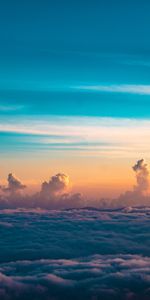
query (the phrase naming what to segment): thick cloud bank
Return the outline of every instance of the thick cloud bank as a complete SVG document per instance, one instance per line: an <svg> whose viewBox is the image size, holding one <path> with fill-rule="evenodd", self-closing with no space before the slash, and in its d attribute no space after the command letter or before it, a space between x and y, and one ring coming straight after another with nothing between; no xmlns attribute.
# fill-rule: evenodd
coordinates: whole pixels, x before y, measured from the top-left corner
<svg viewBox="0 0 150 300"><path fill-rule="evenodd" d="M0 300L52 300L71 300L83 299L91 300L95 299L102 300L150 300L150 253L149 249L150 245L150 208L144 208L125 209L113 211L103 211L91 209L75 209L62 211L31 210L32 211L22 209L12 210L2 210L0 216L0 232L1 236L0 243Z"/></svg>
<svg viewBox="0 0 150 300"><path fill-rule="evenodd" d="M126 299L150 299L150 258L144 258L140 256L131 255L109 256L104 256L97 255L74 260L48 260L26 261L21 261L3 264L1 268L0 279L2 283L0 290L0 299L30 299L34 300L39 299L65 299L63 300L72 299L119 299L117 300Z"/></svg>

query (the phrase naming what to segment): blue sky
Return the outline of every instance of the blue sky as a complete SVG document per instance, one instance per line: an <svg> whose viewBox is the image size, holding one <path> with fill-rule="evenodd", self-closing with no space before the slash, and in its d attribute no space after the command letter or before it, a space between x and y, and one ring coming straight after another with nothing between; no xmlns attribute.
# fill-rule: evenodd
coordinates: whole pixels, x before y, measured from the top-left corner
<svg viewBox="0 0 150 300"><path fill-rule="evenodd" d="M32 114L85 115L131 117L149 117L149 107L150 87L147 95L141 94L138 89L138 85L149 85L150 55L150 44L149 37L150 33L149 14L150 4L146 1L74 1L35 1L27 1L23 4L19 1L7 1L1 4L0 25L2 29L0 36L1 47L0 52L0 113L5 114L8 106L8 113ZM123 85L137 85L137 92L133 93L98 91L100 92L76 89L76 86L98 86Z"/></svg>
<svg viewBox="0 0 150 300"><path fill-rule="evenodd" d="M19 153L25 159L33 157L38 150L41 158L43 153L51 163L54 157L60 159L68 164L67 158L74 159L74 156L89 157L97 157L101 160L120 157L128 158L130 164L133 156L137 157L145 155L148 159L150 146L147 142L149 138L150 96L150 82L149 78L150 70L150 21L149 17L150 5L149 1L106 1L59 1L13 1L2 1L0 13L0 45L0 123L1 167L5 162L4 172L9 171L9 164L5 161L16 159ZM18 171L19 160L13 168ZM138 125L139 132L135 129Z"/></svg>

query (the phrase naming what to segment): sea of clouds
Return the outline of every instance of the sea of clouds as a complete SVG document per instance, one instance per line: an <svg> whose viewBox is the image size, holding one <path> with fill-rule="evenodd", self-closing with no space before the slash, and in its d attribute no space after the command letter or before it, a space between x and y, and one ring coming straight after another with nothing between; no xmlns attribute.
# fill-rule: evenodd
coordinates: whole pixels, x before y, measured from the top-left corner
<svg viewBox="0 0 150 300"><path fill-rule="evenodd" d="M150 208L146 207L136 208L127 207L129 208L115 210L83 209L54 210L28 209L9 209L1 210L0 217L0 299L5 300L25 300L29 299L36 300L84 299L95 300L128 299L137 300L150 300Z"/></svg>

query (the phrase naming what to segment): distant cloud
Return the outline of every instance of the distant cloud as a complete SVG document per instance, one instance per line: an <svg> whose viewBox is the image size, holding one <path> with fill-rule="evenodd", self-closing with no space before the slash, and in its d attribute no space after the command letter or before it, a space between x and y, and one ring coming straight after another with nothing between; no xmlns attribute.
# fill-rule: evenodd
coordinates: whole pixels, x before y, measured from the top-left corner
<svg viewBox="0 0 150 300"><path fill-rule="evenodd" d="M137 162L132 168L135 173L136 179L136 184L133 188L133 190L126 191L126 192L122 194L116 199L100 199L99 204L98 203L96 204L100 207L115 207L113 208L122 207L130 207L126 209L129 210L133 208L129 206L150 205L150 194L147 194L148 189L149 185L149 172L147 164L144 162L144 158L137 161Z"/></svg>
<svg viewBox="0 0 150 300"><path fill-rule="evenodd" d="M58 195L56 194L60 193L66 189L69 185L69 176L62 173L59 173L54 176L53 175L49 181L50 182L46 182L46 181L42 183L41 191L41 195L44 197L48 197Z"/></svg>
<svg viewBox="0 0 150 300"><path fill-rule="evenodd" d="M134 159L137 148L143 155L148 156L150 145L150 121L145 119L127 119L94 117L71 117L51 116L51 118L45 117L34 117L16 116L18 117L10 116L8 117L2 117L0 120L0 132L2 136L0 140L1 145L0 150L2 154L10 151L8 144L10 143L14 151L20 151L33 152L33 147L36 153L40 152L59 151L69 151L76 152L76 155L81 156L92 156L119 157L129 157ZM14 140L11 138L14 133L16 136Z"/></svg>
<svg viewBox="0 0 150 300"><path fill-rule="evenodd" d="M26 186L22 184L20 180L15 177L11 172L9 175L8 173L8 180L7 178L8 184L8 186L1 189L5 192L10 192L10 194L15 194L19 191L25 189Z"/></svg>
<svg viewBox="0 0 150 300"><path fill-rule="evenodd" d="M78 90L98 92L102 92L119 93L124 93L135 94L146 95L150 95L150 85L138 85L120 84L118 85L112 84L108 85L81 85L73 87L71 88Z"/></svg>
<svg viewBox="0 0 150 300"><path fill-rule="evenodd" d="M85 199L79 192L74 194L66 192L70 183L69 176L63 173L58 173L50 178L48 182L46 181L42 183L41 188L39 192L32 195L27 195L19 193L27 187L18 179L10 173L8 176L8 186L4 187L0 187L1 191L0 200L0 209L11 208L11 209L18 208L36 208L38 207L44 209L60 209L86 207L91 206L103 209L107 208L111 209L113 208L130 207L140 205L150 205L150 196L147 192L149 185L149 172L147 164L144 161L144 159L140 159L132 168L134 170L136 177L136 184L133 189L125 192L115 199L96 199L95 201L88 198Z"/></svg>
<svg viewBox="0 0 150 300"><path fill-rule="evenodd" d="M12 112L10 111L14 112L12 111L22 110L24 107L24 105L17 105L13 104L15 105L10 105L0 104L0 112Z"/></svg>
<svg viewBox="0 0 150 300"><path fill-rule="evenodd" d="M9 209L20 208L28 208L28 209L40 207L46 209L59 209L75 207L81 207L84 202L80 193L71 194L67 193L67 189L70 183L69 176L63 173L59 173L51 177L49 181L42 182L41 188L39 192L32 195L28 195L20 192L24 190L26 187L23 183L12 174L10 173L8 176L8 186L0 186L1 195L0 196L0 209L11 208Z"/></svg>
<svg viewBox="0 0 150 300"><path fill-rule="evenodd" d="M135 191L142 193L144 191L148 189L149 183L149 171L147 167L147 165L144 161L144 159L140 159L142 160L138 160L136 164L133 166L133 170L136 172L136 176L137 184L135 187Z"/></svg>

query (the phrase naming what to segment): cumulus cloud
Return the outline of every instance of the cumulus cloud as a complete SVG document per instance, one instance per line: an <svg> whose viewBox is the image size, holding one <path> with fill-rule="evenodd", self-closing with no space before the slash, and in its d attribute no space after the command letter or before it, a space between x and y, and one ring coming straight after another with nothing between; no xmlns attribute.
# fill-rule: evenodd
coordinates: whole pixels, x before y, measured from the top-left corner
<svg viewBox="0 0 150 300"><path fill-rule="evenodd" d="M135 170L136 175L137 185L135 187L135 191L142 193L144 191L148 189L149 184L149 180L148 175L149 177L149 172L147 166L147 165L144 161L144 159L140 159L142 160L138 160L136 164L133 167L134 172Z"/></svg>
<svg viewBox="0 0 150 300"><path fill-rule="evenodd" d="M19 207L30 208L38 207L46 209L53 209L77 207L82 206L84 202L80 193L71 194L66 192L70 183L69 176L63 173L58 173L50 178L48 182L46 181L42 183L40 192L36 193L37 194L31 195L21 194L20 191L24 190L26 186L22 184L20 180L17 179L14 175L10 174L8 176L8 187L1 187L2 193L0 197L0 209L11 208L15 208Z"/></svg>
<svg viewBox="0 0 150 300"><path fill-rule="evenodd" d="M80 207L84 204L83 203L82 195L79 193L72 194L68 193L67 192L70 182L69 176L63 173L58 173L50 178L49 182L43 182L41 186L41 191L37 194L32 196L32 202L34 202L33 206L51 209L60 209L76 207Z"/></svg>
<svg viewBox="0 0 150 300"><path fill-rule="evenodd" d="M46 181L42 183L41 191L41 195L45 197L50 197L51 195L55 195L59 194L66 189L69 185L69 176L62 173L59 173L54 176L50 177L52 178L47 183Z"/></svg>
<svg viewBox="0 0 150 300"><path fill-rule="evenodd" d="M132 169L135 173L136 185L133 186L133 189L125 192L115 199L99 199L101 200L95 202L95 206L97 207L106 208L116 208L129 206L129 210L131 206L135 206L150 205L150 195L147 193L149 185L149 173L148 166L145 162L144 159L139 159L136 163L132 168Z"/></svg>
<svg viewBox="0 0 150 300"><path fill-rule="evenodd" d="M26 186L22 184L20 180L15 177L12 173L8 174L8 179L7 177L8 185L8 186L1 189L5 192L9 192L13 194L17 193L17 192L22 190L26 188Z"/></svg>
<svg viewBox="0 0 150 300"><path fill-rule="evenodd" d="M138 160L137 163L131 168L134 170L136 177L136 185L134 186L132 191L127 191L123 194L119 196L119 197L116 201L117 206L127 206L146 205L150 205L150 195L146 195L149 185L149 172L147 164L144 161L144 159L140 159L142 160Z"/></svg>
<svg viewBox="0 0 150 300"><path fill-rule="evenodd" d="M140 159L132 168L135 173L136 179L136 183L132 190L127 191L119 196L117 199L103 199L97 200L91 202L90 198L85 198L79 193L71 194L67 192L70 182L69 176L63 173L59 173L51 177L49 181L42 182L41 188L39 192L33 195L21 195L20 191L24 190L25 186L15 176L10 173L8 176L8 187L1 187L1 191L4 193L0 197L0 208L18 208L16 207L33 208L38 207L46 209L58 209L82 207L91 206L101 208L116 208L128 206L145 205L150 205L150 195L147 193L149 185L149 172L147 164L144 161L144 159Z"/></svg>

